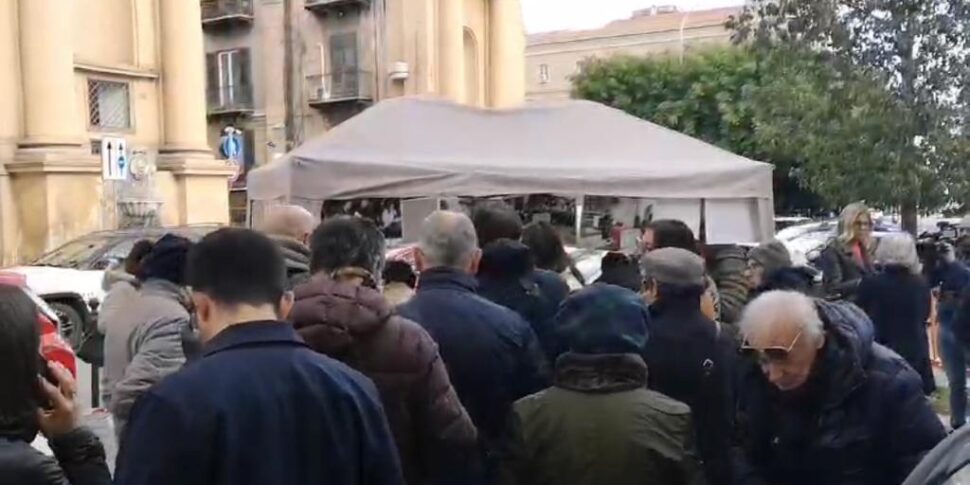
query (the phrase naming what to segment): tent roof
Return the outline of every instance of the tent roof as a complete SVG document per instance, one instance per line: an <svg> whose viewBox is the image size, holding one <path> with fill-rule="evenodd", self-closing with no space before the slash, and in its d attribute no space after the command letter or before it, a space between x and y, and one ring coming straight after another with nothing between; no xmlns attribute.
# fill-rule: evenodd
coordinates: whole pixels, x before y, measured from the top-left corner
<svg viewBox="0 0 970 485"><path fill-rule="evenodd" d="M543 193L654 198L771 198L771 165L752 161L692 138L597 103L573 100L551 104L534 104L511 110L478 109L428 97L406 97L383 101L332 130L308 142L277 161L253 171L248 178L250 199L301 198L311 200L375 197L470 196L514 195Z"/></svg>

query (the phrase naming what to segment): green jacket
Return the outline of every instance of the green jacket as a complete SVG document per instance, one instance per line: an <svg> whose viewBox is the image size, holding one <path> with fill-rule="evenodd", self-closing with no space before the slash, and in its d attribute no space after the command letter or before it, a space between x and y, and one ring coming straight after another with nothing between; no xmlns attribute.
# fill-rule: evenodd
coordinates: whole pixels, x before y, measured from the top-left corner
<svg viewBox="0 0 970 485"><path fill-rule="evenodd" d="M647 368L641 357L633 354L587 355L570 353L557 360L555 386L518 401L515 405L507 448L501 453L500 482L504 485L658 485L703 484L703 474L693 451L690 412L686 405L645 388Z"/></svg>

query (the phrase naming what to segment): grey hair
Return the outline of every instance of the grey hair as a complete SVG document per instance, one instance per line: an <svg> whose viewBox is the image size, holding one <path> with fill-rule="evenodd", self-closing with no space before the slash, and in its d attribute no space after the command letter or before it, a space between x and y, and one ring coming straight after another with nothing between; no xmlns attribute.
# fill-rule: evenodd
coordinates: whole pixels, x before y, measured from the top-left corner
<svg viewBox="0 0 970 485"><path fill-rule="evenodd" d="M436 211L426 218L423 223L421 229L420 249L429 267L448 267L465 270L471 263L478 248L478 240L474 226L469 217L462 213L450 211Z"/></svg>
<svg viewBox="0 0 970 485"><path fill-rule="evenodd" d="M770 327L784 321L797 323L805 336L816 342L824 336L824 325L811 298L801 293L792 291L770 291L761 295L754 300L744 309L740 323L740 330L745 339Z"/></svg>
<svg viewBox="0 0 970 485"><path fill-rule="evenodd" d="M900 266L905 268L914 274L920 274L922 270L922 266L919 259L915 242L911 235L904 233L892 234L882 238L876 248L875 253L875 261L879 264L886 266Z"/></svg>
<svg viewBox="0 0 970 485"><path fill-rule="evenodd" d="M266 215L263 222L260 226L260 231L266 234L274 236L283 236L298 239L302 238L313 231L317 221L313 214L302 206L294 205L283 205L270 208Z"/></svg>

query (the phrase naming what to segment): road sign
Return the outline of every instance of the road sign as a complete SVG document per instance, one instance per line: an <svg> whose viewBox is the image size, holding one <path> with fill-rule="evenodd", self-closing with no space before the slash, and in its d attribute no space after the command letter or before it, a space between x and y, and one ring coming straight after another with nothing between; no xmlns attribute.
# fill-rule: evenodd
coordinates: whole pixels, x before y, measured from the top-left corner
<svg viewBox="0 0 970 485"><path fill-rule="evenodd" d="M108 180L123 180L127 179L129 162L127 150L127 143L124 138L116 137L104 137L101 141L101 151L103 174L103 179Z"/></svg>

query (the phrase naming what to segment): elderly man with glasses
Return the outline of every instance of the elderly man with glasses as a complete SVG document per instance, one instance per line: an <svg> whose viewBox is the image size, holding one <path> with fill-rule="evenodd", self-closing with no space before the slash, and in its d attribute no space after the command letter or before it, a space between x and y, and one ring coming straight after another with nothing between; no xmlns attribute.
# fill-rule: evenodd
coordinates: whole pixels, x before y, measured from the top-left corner
<svg viewBox="0 0 970 485"><path fill-rule="evenodd" d="M740 322L746 358L740 365L736 422L737 434L735 469L737 484L862 484L899 485L928 451L946 436L943 426L923 394L920 378L901 357L873 341L872 323L860 309L852 304L820 302L798 292L775 291L762 294L747 307Z"/></svg>

